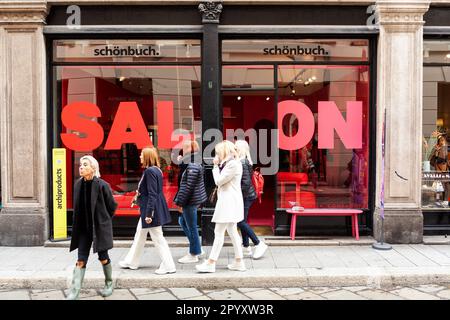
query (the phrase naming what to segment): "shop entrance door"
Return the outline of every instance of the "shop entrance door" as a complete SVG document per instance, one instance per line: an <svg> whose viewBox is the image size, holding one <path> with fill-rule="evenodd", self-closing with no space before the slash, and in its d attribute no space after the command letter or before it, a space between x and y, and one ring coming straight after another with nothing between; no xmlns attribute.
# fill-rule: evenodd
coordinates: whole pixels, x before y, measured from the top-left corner
<svg viewBox="0 0 450 320"><path fill-rule="evenodd" d="M270 134L271 130L275 128L275 106L274 67L270 65L249 65L247 66L225 66L222 70L222 100L223 122L223 131L224 137L227 137L227 132L234 131L241 129L250 135L246 135L246 139L255 153L261 150L267 150L267 156L270 157L271 143L271 138ZM261 201L256 200L250 209L249 213L248 222L253 226L268 226L273 227L275 207L275 194L276 188L274 175L264 175L264 192ZM265 167L271 165L262 163L260 156L252 158L254 168L261 167ZM250 137L253 132L257 142L257 151L254 147L255 144L250 141ZM234 139L231 136L229 140Z"/></svg>

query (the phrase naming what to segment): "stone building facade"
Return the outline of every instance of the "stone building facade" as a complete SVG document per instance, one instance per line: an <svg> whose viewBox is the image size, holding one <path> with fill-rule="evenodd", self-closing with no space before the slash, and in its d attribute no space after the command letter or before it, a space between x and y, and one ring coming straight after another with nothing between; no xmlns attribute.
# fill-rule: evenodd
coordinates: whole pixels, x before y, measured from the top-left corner
<svg viewBox="0 0 450 320"><path fill-rule="evenodd" d="M369 212L373 220L371 233L379 241L381 234L380 195L383 179L380 173L383 159L381 149L384 118L386 113L385 163L384 238L389 243L421 243L424 232L424 213L422 207L422 160L423 88L423 63L425 15L434 8L439 11L430 18L450 17L450 0L429 1L423 0L382 0L378 1L354 0L315 0L253 1L225 0L221 2L223 16L229 7L241 6L250 11L259 6L283 7L287 5L300 8L304 6L325 6L342 7L349 6L372 7L378 24L354 27L348 26L291 24L287 26L277 25L277 35L284 33L327 34L328 38L350 31L356 33L360 30L376 35L376 74L372 75L376 84L376 94L374 132L376 139L374 173L371 177L373 205ZM50 112L49 76L47 34L82 33L89 29L92 34L101 29L120 30L120 26L84 26L83 22L78 30L66 25L49 25L48 16L53 8L73 5L86 6L93 5L101 7L146 5L150 7L165 4L165 9L170 11L178 6L192 6L197 10L200 1L174 1L169 4L164 1L140 0L79 0L74 2L63 0L0 0L0 147L1 183L0 245L11 246L40 246L51 237L50 173L49 160L51 156L49 138L53 133L53 125L49 120ZM231 31L240 25L222 25L219 15L202 20L198 10L198 26L183 26L187 31L190 27L203 34L202 41L210 47L217 46L218 36L217 29ZM151 23L135 25L131 22L126 28L131 32L167 32L177 25L155 25ZM446 36L450 35L450 20L427 27L430 34ZM218 68L217 56L213 56L203 48L202 64ZM265 32L273 27L262 22L246 28L246 34ZM202 90L207 90L207 82L217 83L219 73L204 73L202 79ZM202 99L212 105L219 105L217 97L220 93L216 90L215 94L202 93ZM216 120L209 118L213 127ZM217 10L217 3L212 4Z"/></svg>

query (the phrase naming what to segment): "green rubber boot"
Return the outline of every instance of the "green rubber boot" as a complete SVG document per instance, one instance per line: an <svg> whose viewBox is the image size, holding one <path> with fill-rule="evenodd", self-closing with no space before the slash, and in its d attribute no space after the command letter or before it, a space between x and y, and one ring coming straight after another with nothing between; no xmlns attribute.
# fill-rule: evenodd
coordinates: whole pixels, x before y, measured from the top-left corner
<svg viewBox="0 0 450 320"><path fill-rule="evenodd" d="M113 291L112 269L112 266L110 261L108 264L104 265L102 265L104 274L105 276L105 285L102 291L100 292L102 297L107 297L111 295L112 295Z"/></svg>
<svg viewBox="0 0 450 320"><path fill-rule="evenodd" d="M85 274L86 268L80 268L76 266L74 269L73 274L72 282L70 290L66 300L78 300L83 281Z"/></svg>

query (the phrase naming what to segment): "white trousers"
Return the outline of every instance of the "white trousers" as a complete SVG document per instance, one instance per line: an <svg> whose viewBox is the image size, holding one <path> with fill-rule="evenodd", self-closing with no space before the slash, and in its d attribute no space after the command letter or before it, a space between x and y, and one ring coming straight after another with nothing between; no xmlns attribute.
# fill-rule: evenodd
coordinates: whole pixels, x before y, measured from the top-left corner
<svg viewBox="0 0 450 320"><path fill-rule="evenodd" d="M237 227L237 223L216 223L215 228L215 235L213 245L210 254L209 259L216 261L218 260L219 255L224 243L225 231L227 231L231 239L234 249L235 259L242 258L243 254L241 244L242 241L238 232Z"/></svg>
<svg viewBox="0 0 450 320"><path fill-rule="evenodd" d="M138 267L139 266L148 233L150 233L151 238L155 246L162 261L160 266L167 270L175 270L175 265L167 242L163 235L162 226L147 228L142 228L141 220L138 221L137 227L135 236L131 247L124 261L130 265Z"/></svg>

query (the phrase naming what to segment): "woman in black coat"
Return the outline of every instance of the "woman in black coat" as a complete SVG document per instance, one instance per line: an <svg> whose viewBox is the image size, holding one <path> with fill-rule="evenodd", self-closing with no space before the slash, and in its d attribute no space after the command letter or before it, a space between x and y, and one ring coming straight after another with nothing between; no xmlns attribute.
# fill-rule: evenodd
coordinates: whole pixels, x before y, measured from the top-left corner
<svg viewBox="0 0 450 320"><path fill-rule="evenodd" d="M123 268L138 269L140 261L148 234L149 232L162 261L159 267L154 273L158 274L175 273L176 269L168 244L163 235L162 226L171 222L171 218L165 197L163 193L163 175L160 166L159 158L156 148L151 147L142 149L140 158L142 165L145 169L138 186L136 202L140 209L140 218L132 246L125 259L118 264Z"/></svg>
<svg viewBox="0 0 450 320"><path fill-rule="evenodd" d="M105 297L111 295L113 291L112 271L111 262L109 258L108 252L113 246L113 241L112 218L118 205L114 199L110 187L104 180L100 179L99 165L96 159L91 156L83 156L80 160L80 164L79 171L81 178L77 180L74 186L74 201L73 224L70 251L78 249L78 260L73 272L72 285L67 300L73 300L78 299L85 273L87 263L91 246L93 247L94 253L98 252L98 256L103 268L105 279L105 286L100 295Z"/></svg>

